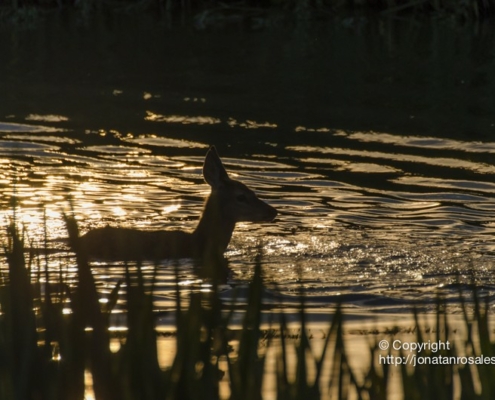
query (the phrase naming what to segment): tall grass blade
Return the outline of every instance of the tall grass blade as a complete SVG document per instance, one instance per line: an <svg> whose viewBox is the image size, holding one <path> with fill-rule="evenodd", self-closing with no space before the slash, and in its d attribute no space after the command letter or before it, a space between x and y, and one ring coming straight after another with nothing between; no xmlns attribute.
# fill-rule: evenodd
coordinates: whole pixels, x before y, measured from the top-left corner
<svg viewBox="0 0 495 400"><path fill-rule="evenodd" d="M88 325L93 329L89 339L88 348L91 364L91 370L93 377L93 386L96 397L107 400L118 400L122 398L120 391L120 385L115 384L112 372L111 354L109 347L110 339L108 329L108 320L104 315L100 307L99 299L93 275L89 266L87 255L82 251L79 240L79 230L75 218L64 215L64 217L69 236L69 242L76 257L78 276L78 285L73 295L71 301L74 312L75 325L80 329L85 329Z"/></svg>
<svg viewBox="0 0 495 400"><path fill-rule="evenodd" d="M37 380L38 374L33 368L38 355L36 325L33 307L33 296L29 273L25 263L24 252L24 238L20 236L17 227L13 221L8 228L8 234L9 244L5 251L9 269L8 299L5 305L3 320L5 320L7 334L6 339L10 356L6 356L9 360L14 398L19 399L29 398L32 390L39 389L41 383Z"/></svg>

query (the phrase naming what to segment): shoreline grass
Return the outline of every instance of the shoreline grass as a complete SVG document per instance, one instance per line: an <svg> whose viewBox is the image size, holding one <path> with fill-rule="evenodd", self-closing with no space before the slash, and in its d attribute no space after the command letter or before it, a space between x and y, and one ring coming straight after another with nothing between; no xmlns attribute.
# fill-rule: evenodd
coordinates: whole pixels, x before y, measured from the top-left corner
<svg viewBox="0 0 495 400"><path fill-rule="evenodd" d="M190 16L195 25L221 26L226 23L253 19L257 21L255 25L268 25L261 22L273 14L284 15L288 18L325 20L337 17L347 18L352 16L369 17L391 17L411 18L432 17L436 19L455 19L461 21L479 21L495 17L495 0L350 0L346 1L334 0L241 0L233 3L213 0L146 0L142 1L130 0L116 1L74 0L46 0L42 2L35 2L31 0L0 0L0 18L20 25L33 22L48 13L74 12L86 19L96 15L126 14L130 15L151 14L168 18L172 16Z"/></svg>
<svg viewBox="0 0 495 400"><path fill-rule="evenodd" d="M261 327L262 300L264 287L261 255L257 259L241 329L233 343L229 325L233 309L226 312L219 298L217 285L208 293L191 293L187 307L181 303L180 286L177 277L175 314L176 324L176 352L172 363L163 370L158 363L156 316L153 310L153 282L145 282L138 263L127 265L125 274L112 290L106 305L101 303L87 258L77 246L78 228L73 218L65 217L78 269L77 283L71 287L64 282L62 273L56 283L46 283L42 291L42 277L48 279L48 274L39 261L39 255L25 252L25 235L13 223L8 227L5 251L8 267L8 277L0 289L0 398L7 400L52 399L83 399L85 394L85 373L91 372L95 399L181 399L217 399L252 400L264 398L264 381L268 352L275 349L276 399L387 399L390 395L392 374L400 374L399 385L405 399L491 399L495 391L494 370L490 363L456 364L422 363L413 368L404 362L397 366L379 361L381 356L397 360L408 356L405 352L379 349L378 339L369 347L370 363L364 366L365 374L357 374L351 364L344 334L344 314L339 304L329 320L321 351L315 354L308 331L304 300L301 296L299 336L291 336L283 313L273 315L272 327L279 335L266 333ZM453 339L444 302L439 298L436 309L434 329L427 333L420 313L413 311L415 323L414 342L451 341L457 345L437 352L427 348L421 355L425 359L457 357L484 357L495 360L495 343L491 338L489 324L489 299L479 297L473 287L473 316L469 314L465 294L459 293L467 337L461 341ZM126 304L127 330L119 333L121 346L116 352L110 351L109 317L120 293L124 294ZM228 384L228 397L220 389L220 382ZM400 333L391 331L387 338L399 337Z"/></svg>

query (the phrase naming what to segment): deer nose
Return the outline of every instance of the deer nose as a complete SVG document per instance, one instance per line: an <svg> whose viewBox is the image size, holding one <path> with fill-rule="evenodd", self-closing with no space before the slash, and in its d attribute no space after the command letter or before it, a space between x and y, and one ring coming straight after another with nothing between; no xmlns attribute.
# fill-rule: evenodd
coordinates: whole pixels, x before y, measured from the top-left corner
<svg viewBox="0 0 495 400"><path fill-rule="evenodd" d="M273 207L269 205L268 206L268 211L267 215L268 215L267 219L269 223L270 222L273 221L276 217L278 213L276 209Z"/></svg>

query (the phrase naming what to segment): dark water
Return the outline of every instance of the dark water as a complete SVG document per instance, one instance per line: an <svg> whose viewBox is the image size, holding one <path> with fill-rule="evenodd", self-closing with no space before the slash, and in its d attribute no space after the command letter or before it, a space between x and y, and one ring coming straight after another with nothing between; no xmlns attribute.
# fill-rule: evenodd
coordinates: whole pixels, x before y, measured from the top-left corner
<svg viewBox="0 0 495 400"><path fill-rule="evenodd" d="M0 35L0 147L1 223L6 226L12 214L10 205L14 187L20 201L17 213L35 244L43 241L43 204L47 215L48 235L54 248L64 249L65 230L60 213L69 209L69 196L83 231L108 224L146 229L194 228L209 189L201 177L202 162L208 146L215 144L228 170L281 212L272 224L238 226L227 254L234 272L224 296L251 279L258 240L263 239L265 280L282 294L271 301L294 303L300 290L310 296L315 307L329 307L339 298L359 312L408 310L416 300L432 304L438 291L455 303L459 287L474 280L492 295L495 246L495 135L494 30L484 26L459 27L443 22L372 21L355 19L341 21L276 23L267 18L263 30L240 24L204 29L193 24L168 23L148 17L96 17L90 22L68 16L49 20L32 29L3 29ZM173 302L173 273L165 262L159 276L156 308L165 308ZM123 273L122 265L94 264L101 291L108 292ZM199 283L186 261L180 268L184 288ZM50 265L56 271L62 262L69 277L74 273L72 261L54 256Z"/></svg>

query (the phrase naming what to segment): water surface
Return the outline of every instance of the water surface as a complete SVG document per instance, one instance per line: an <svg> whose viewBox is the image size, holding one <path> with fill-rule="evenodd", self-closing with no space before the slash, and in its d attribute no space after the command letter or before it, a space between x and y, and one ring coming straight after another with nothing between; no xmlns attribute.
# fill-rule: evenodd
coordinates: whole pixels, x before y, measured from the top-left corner
<svg viewBox="0 0 495 400"><path fill-rule="evenodd" d="M317 309L331 308L341 299L349 312L408 312L417 301L432 309L438 292L447 297L456 311L458 291L474 280L487 293L493 295L495 182L495 124L493 68L494 34L485 27L452 27L447 24L372 22L353 27L340 21L306 25L302 22L258 30L237 26L206 29L146 19L110 18L86 22L68 18L52 20L34 29L18 30L0 36L0 75L8 78L0 81L0 148L1 222L5 227L12 216L12 196L17 198L16 218L25 226L34 246L43 244L45 212L50 246L66 255L65 230L61 214L72 206L83 232L106 224L144 229L194 229L209 191L201 176L203 158L209 146L215 144L229 173L256 191L258 195L279 210L279 217L271 224L239 224L227 253L233 273L224 291L225 300L250 281L259 242L263 244L263 271L268 286L267 299L276 308L297 304L300 291L308 296L308 305ZM155 306L161 311L174 305L172 262L160 266ZM124 272L121 264L93 263L101 293L108 293ZM185 289L201 284L186 260L180 266L180 278ZM55 272L62 266L71 280L75 275L73 259L53 256L50 266ZM147 264L145 271L151 275L153 267Z"/></svg>

